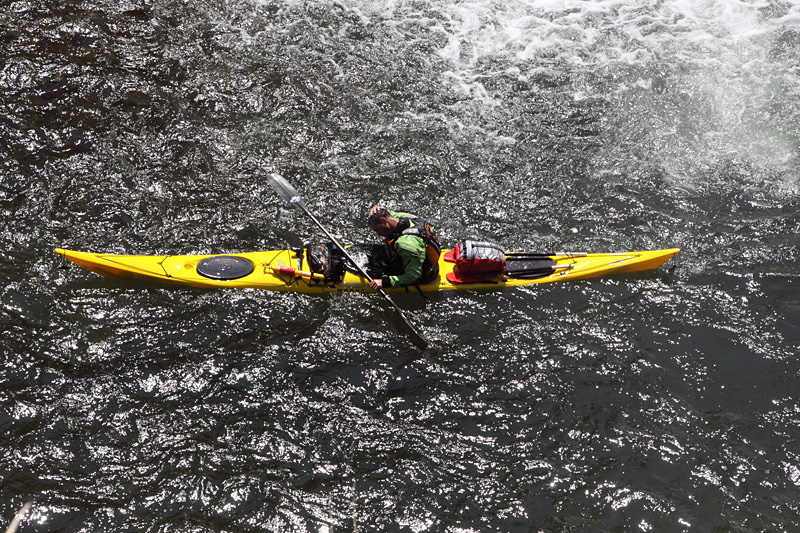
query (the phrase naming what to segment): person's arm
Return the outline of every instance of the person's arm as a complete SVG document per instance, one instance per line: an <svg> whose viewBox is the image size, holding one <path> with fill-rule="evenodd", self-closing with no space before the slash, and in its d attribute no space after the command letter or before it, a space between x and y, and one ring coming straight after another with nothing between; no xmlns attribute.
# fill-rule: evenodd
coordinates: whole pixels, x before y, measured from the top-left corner
<svg viewBox="0 0 800 533"><path fill-rule="evenodd" d="M404 285L410 285L418 281L422 273L422 269L426 253L426 245L422 240L416 237L408 235L405 235L398 238L396 242L396 250L402 261L404 266L404 271L402 275L388 276L382 278L384 288L391 287L396 287Z"/></svg>
<svg viewBox="0 0 800 533"><path fill-rule="evenodd" d="M390 215L396 218L407 217L415 217L415 215L409 213L393 211L389 210L389 209L379 205L375 205L371 207L367 215L370 216L376 211L380 209L387 209Z"/></svg>
<svg viewBox="0 0 800 533"><path fill-rule="evenodd" d="M403 212L399 212L388 210L390 215L396 218L414 217L415 218L417 216L412 214Z"/></svg>

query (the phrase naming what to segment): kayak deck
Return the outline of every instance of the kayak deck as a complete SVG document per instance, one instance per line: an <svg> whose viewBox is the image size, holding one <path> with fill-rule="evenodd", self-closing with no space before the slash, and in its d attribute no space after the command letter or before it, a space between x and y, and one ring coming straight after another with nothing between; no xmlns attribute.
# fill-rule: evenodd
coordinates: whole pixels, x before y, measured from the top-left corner
<svg viewBox="0 0 800 533"><path fill-rule="evenodd" d="M314 279L309 275L310 269L302 251L281 250L227 254L189 255L139 255L101 254L68 250L57 248L56 253L88 270L110 278L156 282L177 286L204 288L247 288L308 293L343 292L362 292L371 290L366 278L348 271L341 282L335 284L322 279ZM611 253L562 253L541 255L553 261L552 273L531 279L510 278L501 276L485 281L469 283L453 283L447 280L447 274L453 271L454 264L444 260L446 250L442 250L439 266L439 275L430 282L419 286L422 291L474 289L497 289L527 285L581 280L607 275L645 271L657 268L680 252L678 248L657 250ZM198 265L209 258L242 258L253 266L250 272L235 279L214 279L198 272ZM386 289L392 291L406 291L405 287ZM233 259L239 263L245 263L239 259ZM515 252L507 252L512 257Z"/></svg>

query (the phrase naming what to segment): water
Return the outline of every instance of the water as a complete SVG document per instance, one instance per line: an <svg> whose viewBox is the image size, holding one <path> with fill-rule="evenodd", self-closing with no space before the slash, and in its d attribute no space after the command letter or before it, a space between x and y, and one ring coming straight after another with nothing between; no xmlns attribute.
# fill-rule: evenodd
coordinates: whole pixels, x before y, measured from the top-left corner
<svg viewBox="0 0 800 533"><path fill-rule="evenodd" d="M459 2L85 1L40 2L21 0L3 2L0 120L0 317L3 371L0 392L0 517L7 523L26 501L35 500L21 531L788 531L798 528L800 476L798 395L800 176L800 3L793 1L490 1ZM374 202L436 219L441 240L450 247L463 237L497 241L512 249L606 251L681 246L676 269L497 293L398 296L397 302L435 346L422 354L410 345L397 318L379 297L355 294L320 297L247 291L178 290L114 282L78 269L61 270L52 247L127 253L229 252L278 248L324 239L312 222L283 204L262 179L270 171L282 172L336 236L351 243L372 240L364 216Z"/></svg>

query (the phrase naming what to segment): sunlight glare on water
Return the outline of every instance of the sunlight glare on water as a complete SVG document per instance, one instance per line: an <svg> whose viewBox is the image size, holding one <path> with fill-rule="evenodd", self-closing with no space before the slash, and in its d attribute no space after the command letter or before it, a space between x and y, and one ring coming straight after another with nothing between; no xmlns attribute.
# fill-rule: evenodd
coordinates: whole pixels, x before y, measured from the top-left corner
<svg viewBox="0 0 800 533"><path fill-rule="evenodd" d="M23 521L24 531L340 531L791 530L800 511L796 442L800 418L796 405L800 311L798 260L800 2L793 1L442 1L160 2L90 0L49 6L23 0L10 3L0 22L3 46L0 167L0 319L3 374L0 515L8 521L27 500L37 502ZM106 279L74 266L62 270L52 248L136 254L224 253L290 248L328 240L308 217L283 203L263 178L278 171L297 188L316 217L343 243L378 242L364 220L375 203L432 219L446 249L466 238L498 242L508 250L596 252L681 247L681 255L657 271L503 291L395 294L394 301L433 345L422 353L409 343L402 320L374 293L320 296L260 291L178 289Z"/></svg>

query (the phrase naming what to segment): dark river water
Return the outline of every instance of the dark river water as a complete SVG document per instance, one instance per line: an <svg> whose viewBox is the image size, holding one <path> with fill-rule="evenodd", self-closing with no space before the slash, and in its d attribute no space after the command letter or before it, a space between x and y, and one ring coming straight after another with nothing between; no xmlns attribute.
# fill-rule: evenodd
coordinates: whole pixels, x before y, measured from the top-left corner
<svg viewBox="0 0 800 533"><path fill-rule="evenodd" d="M0 9L0 528L31 500L20 532L137 531L168 532L798 531L800 511L800 4L795 0L481 0L458 2L427 0L1 0ZM469 236L528 251L610 251L681 247L676 263L645 273L518 290L396 296L396 302L433 344L424 353L413 347L388 303L374 294L302 295L246 290L182 290L108 280L76 267L61 269L54 247L133 254L229 252L278 249L326 239L311 220L285 205L263 178L278 171L301 191L310 208L338 238L350 243L373 240L364 219L374 202L434 219L446 248Z"/></svg>

